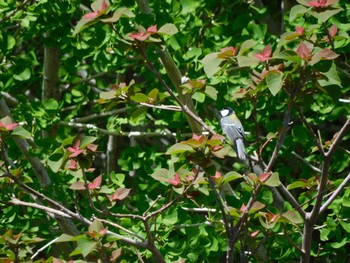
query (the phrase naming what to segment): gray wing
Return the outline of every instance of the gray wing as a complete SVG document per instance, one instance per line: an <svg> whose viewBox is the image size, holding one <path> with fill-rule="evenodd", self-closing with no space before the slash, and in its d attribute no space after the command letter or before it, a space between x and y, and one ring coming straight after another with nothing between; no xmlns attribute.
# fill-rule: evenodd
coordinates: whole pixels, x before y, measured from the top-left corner
<svg viewBox="0 0 350 263"><path fill-rule="evenodd" d="M236 139L245 139L245 134L242 126L240 122L239 121L234 125L225 117L221 119L221 124L223 131L227 136L230 140L232 144Z"/></svg>

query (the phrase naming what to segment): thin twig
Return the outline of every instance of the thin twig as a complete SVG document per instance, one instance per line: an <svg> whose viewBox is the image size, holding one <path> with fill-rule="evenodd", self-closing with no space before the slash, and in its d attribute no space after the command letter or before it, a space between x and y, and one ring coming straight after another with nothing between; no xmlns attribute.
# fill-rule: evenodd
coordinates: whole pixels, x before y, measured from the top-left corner
<svg viewBox="0 0 350 263"><path fill-rule="evenodd" d="M301 107L297 107L299 115L301 116L303 122L309 131L313 139L315 144L318 148L323 157L325 154L325 153L322 145L320 140L318 138L310 125L306 119L306 118L300 108Z"/></svg>
<svg viewBox="0 0 350 263"><path fill-rule="evenodd" d="M59 211L59 210L48 207L34 203L25 202L18 199L12 196L11 201L8 202L14 205L16 205L30 207L42 210L50 214L58 215L59 216L69 218L73 218L72 216L64 212Z"/></svg>
<svg viewBox="0 0 350 263"><path fill-rule="evenodd" d="M196 115L181 101L167 84L161 76L159 72L155 67L151 61L149 59L144 49L145 48L140 48L140 52L143 56L144 57L149 68L160 82L161 84L171 96L178 104L181 108L183 112L189 116L195 121L202 126L203 129L209 131L213 136L216 132L210 127L203 122L203 120Z"/></svg>
<svg viewBox="0 0 350 263"><path fill-rule="evenodd" d="M288 231L286 227L285 223L283 223L284 233L284 235L287 239L290 244L301 254L302 252L301 248L289 237Z"/></svg>
<svg viewBox="0 0 350 263"><path fill-rule="evenodd" d="M320 214L324 212L328 207L335 199L339 194L345 187L350 181L350 172L338 187L326 201L321 207L319 212Z"/></svg>
<svg viewBox="0 0 350 263"><path fill-rule="evenodd" d="M56 238L52 240L48 243L46 244L35 252L31 258L32 260L41 252L51 245L58 240L59 237Z"/></svg>
<svg viewBox="0 0 350 263"><path fill-rule="evenodd" d="M331 145L327 153L325 153L326 157L329 158L332 156L338 147L338 146L349 129L350 127L350 118L349 118L338 133L335 139Z"/></svg>
<svg viewBox="0 0 350 263"><path fill-rule="evenodd" d="M137 234L129 230L118 224L114 222L111 222L107 220L99 218L95 216L93 217L95 218L101 222L112 226L117 228L135 237L136 237L142 241L145 241L145 239Z"/></svg>

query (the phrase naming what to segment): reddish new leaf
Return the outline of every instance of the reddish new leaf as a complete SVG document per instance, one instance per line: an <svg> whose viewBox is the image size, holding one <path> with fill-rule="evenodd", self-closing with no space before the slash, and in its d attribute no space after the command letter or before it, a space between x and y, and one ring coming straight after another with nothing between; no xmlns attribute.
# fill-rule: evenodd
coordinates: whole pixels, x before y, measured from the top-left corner
<svg viewBox="0 0 350 263"><path fill-rule="evenodd" d="M115 192L111 197L110 195L110 199L114 201L115 200L122 200L126 198L128 196L131 189L124 188L120 188L115 191Z"/></svg>
<svg viewBox="0 0 350 263"><path fill-rule="evenodd" d="M69 188L73 190L85 190L85 186L83 182L74 182Z"/></svg>
<svg viewBox="0 0 350 263"><path fill-rule="evenodd" d="M97 177L96 177L92 183L88 183L88 187L90 190L94 190L95 189L100 188L100 187L102 180L102 175L101 175Z"/></svg>
<svg viewBox="0 0 350 263"><path fill-rule="evenodd" d="M260 175L259 176L259 180L262 182L264 182L270 177L271 173L272 172L266 172L268 173L263 173Z"/></svg>
<svg viewBox="0 0 350 263"><path fill-rule="evenodd" d="M305 42L301 42L298 47L296 51L298 56L303 59L306 60L310 60L312 56L311 53L312 50L311 50Z"/></svg>
<svg viewBox="0 0 350 263"><path fill-rule="evenodd" d="M180 177L179 174L175 174L173 178L174 179L169 179L168 182L174 186L175 186L175 187L180 185L181 183Z"/></svg>
<svg viewBox="0 0 350 263"><path fill-rule="evenodd" d="M270 45L267 46L263 49L261 53L257 54L255 54L255 58L256 57L261 61L263 61L261 62L267 61L271 59L272 50Z"/></svg>
<svg viewBox="0 0 350 263"><path fill-rule="evenodd" d="M333 25L328 29L328 33L331 38L334 38L338 31L338 29L336 25L335 24Z"/></svg>
<svg viewBox="0 0 350 263"><path fill-rule="evenodd" d="M305 30L305 28L301 27L296 27L295 29L297 34L302 35L304 34Z"/></svg>

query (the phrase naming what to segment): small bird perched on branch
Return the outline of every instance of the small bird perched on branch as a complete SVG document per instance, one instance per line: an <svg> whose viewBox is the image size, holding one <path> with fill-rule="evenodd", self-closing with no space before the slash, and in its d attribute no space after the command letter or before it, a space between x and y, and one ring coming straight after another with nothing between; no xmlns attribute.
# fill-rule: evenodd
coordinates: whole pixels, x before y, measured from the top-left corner
<svg viewBox="0 0 350 263"><path fill-rule="evenodd" d="M235 144L237 153L239 159L244 160L246 160L246 155L244 143L245 137L245 135L243 127L240 121L237 117L233 109L229 107L226 107L220 111L221 117L222 117L220 122L223 132L226 134L230 141L232 145Z"/></svg>

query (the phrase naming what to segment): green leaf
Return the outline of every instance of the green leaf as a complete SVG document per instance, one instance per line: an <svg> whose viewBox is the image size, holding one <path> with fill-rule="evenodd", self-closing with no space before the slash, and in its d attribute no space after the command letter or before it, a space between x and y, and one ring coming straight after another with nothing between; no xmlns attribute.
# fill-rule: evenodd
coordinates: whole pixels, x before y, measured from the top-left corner
<svg viewBox="0 0 350 263"><path fill-rule="evenodd" d="M342 8L336 8L330 7L320 12L316 11L314 11L310 12L310 14L318 19L323 23L330 19L332 17L336 14L343 10Z"/></svg>
<svg viewBox="0 0 350 263"><path fill-rule="evenodd" d="M18 74L14 74L13 77L15 79L19 81L25 81L29 79L30 79L31 75L31 70L29 68L25 68L22 72Z"/></svg>
<svg viewBox="0 0 350 263"><path fill-rule="evenodd" d="M154 173L150 175L152 176L151 177L158 181L163 182L168 182L170 178L169 172L170 171L164 168L160 168L162 169L156 169Z"/></svg>
<svg viewBox="0 0 350 263"><path fill-rule="evenodd" d="M87 240L89 239L81 239L77 240L77 248L69 255L72 256L76 255L81 254L85 257L91 253L95 248L97 244L95 241Z"/></svg>
<svg viewBox="0 0 350 263"><path fill-rule="evenodd" d="M242 55L248 51L258 43L255 40L249 39L245 41L241 44L241 45L239 49L238 55Z"/></svg>
<svg viewBox="0 0 350 263"><path fill-rule="evenodd" d="M221 70L220 64L225 60L222 59L217 57L218 54L220 54L219 52L215 52L207 55L201 60L200 61L204 66L204 70L208 78L210 78L216 74L217 72Z"/></svg>
<svg viewBox="0 0 350 263"><path fill-rule="evenodd" d="M51 110L54 111L59 109L59 105L57 101L55 99L51 98L47 100L42 103L43 107L47 110Z"/></svg>
<svg viewBox="0 0 350 263"><path fill-rule="evenodd" d="M16 42L15 38L11 35L7 35L7 50L12 50L16 43Z"/></svg>
<svg viewBox="0 0 350 263"><path fill-rule="evenodd" d="M115 98L116 96L116 91L114 90L110 90L112 91L102 92L100 93L100 97L101 99L110 100Z"/></svg>
<svg viewBox="0 0 350 263"><path fill-rule="evenodd" d="M218 92L217 89L213 88L215 87L210 86L206 86L204 93L215 101L217 100L217 96Z"/></svg>
<svg viewBox="0 0 350 263"><path fill-rule="evenodd" d="M116 9L112 17L107 18L103 19L99 19L103 22L108 23L112 23L117 22L120 18L124 17L131 18L135 17L131 10L125 7L121 7L117 9Z"/></svg>
<svg viewBox="0 0 350 263"><path fill-rule="evenodd" d="M282 217L286 219L293 224L299 224L303 223L303 221L299 215L295 210L290 210L288 211L283 214L282 213Z"/></svg>
<svg viewBox="0 0 350 263"><path fill-rule="evenodd" d="M241 67L249 67L257 65L259 62L258 58L257 58L253 56L237 56L237 62L240 68Z"/></svg>
<svg viewBox="0 0 350 263"><path fill-rule="evenodd" d="M337 249L338 249L344 246L348 243L347 237L345 237L339 242L333 242L329 243L332 248Z"/></svg>
<svg viewBox="0 0 350 263"><path fill-rule="evenodd" d="M96 141L97 137L89 136L85 136L81 138L80 141L80 148L82 149L86 147L95 141Z"/></svg>
<svg viewBox="0 0 350 263"><path fill-rule="evenodd" d="M273 72L269 72L266 77L266 83L269 89L273 96L275 96L281 89L283 85L283 74L276 71L271 71Z"/></svg>
<svg viewBox="0 0 350 263"><path fill-rule="evenodd" d="M93 224L89 225L88 231L92 233L94 232L98 232L104 229L104 228L103 224L98 220L96 219L91 223Z"/></svg>
<svg viewBox="0 0 350 263"><path fill-rule="evenodd" d="M185 152L193 152L193 148L190 146L186 144L178 143L174 145L173 145L167 150L166 154L170 155L177 154Z"/></svg>
<svg viewBox="0 0 350 263"><path fill-rule="evenodd" d="M142 93L136 93L136 94L131 96L130 98L134 101L140 103L145 103L149 101L149 100L148 96Z"/></svg>
<svg viewBox="0 0 350 263"><path fill-rule="evenodd" d="M297 17L302 16L308 11L308 10L309 9L304 6L300 5L296 5L292 7L290 11L289 17L289 21L294 21Z"/></svg>
<svg viewBox="0 0 350 263"><path fill-rule="evenodd" d="M157 31L157 33L163 35L161 34L166 35L173 35L177 33L178 31L177 27L174 24L168 23L164 25Z"/></svg>
<svg viewBox="0 0 350 263"><path fill-rule="evenodd" d="M53 160L51 159L54 155L50 157L47 161L47 164L54 173L56 173L60 170L64 163L64 161L67 159L61 154L57 155L59 156L62 157L57 160Z"/></svg>
<svg viewBox="0 0 350 263"><path fill-rule="evenodd" d="M345 222L341 220L340 223L340 224L347 233L350 233L350 226L349 222Z"/></svg>
<svg viewBox="0 0 350 263"><path fill-rule="evenodd" d="M318 82L322 88L323 87L333 85L338 85L336 86L342 87L341 81L336 67L334 63L332 63L332 65L328 72L319 72L326 77L319 80L318 81Z"/></svg>
<svg viewBox="0 0 350 263"><path fill-rule="evenodd" d="M170 211L165 215L164 216L162 220L162 222L164 225L173 226L178 220L178 215L177 210L173 209L172 210L168 210Z"/></svg>
<svg viewBox="0 0 350 263"><path fill-rule="evenodd" d="M25 139L29 139L32 138L32 134L25 129L21 126L17 126L11 133L11 135L17 136Z"/></svg>
<svg viewBox="0 0 350 263"><path fill-rule="evenodd" d="M240 174L234 171L230 171L232 172L229 172L223 176L222 183L223 184L239 179L244 177Z"/></svg>
<svg viewBox="0 0 350 263"><path fill-rule="evenodd" d="M292 183L287 186L287 189L290 190L298 188L302 188L307 186L308 184L307 182L303 181L296 181Z"/></svg>
<svg viewBox="0 0 350 263"><path fill-rule="evenodd" d="M274 172L276 173L272 173L269 178L265 181L264 181L263 185L264 184L271 187L275 187L280 185L281 183L279 179L279 175L278 172Z"/></svg>

